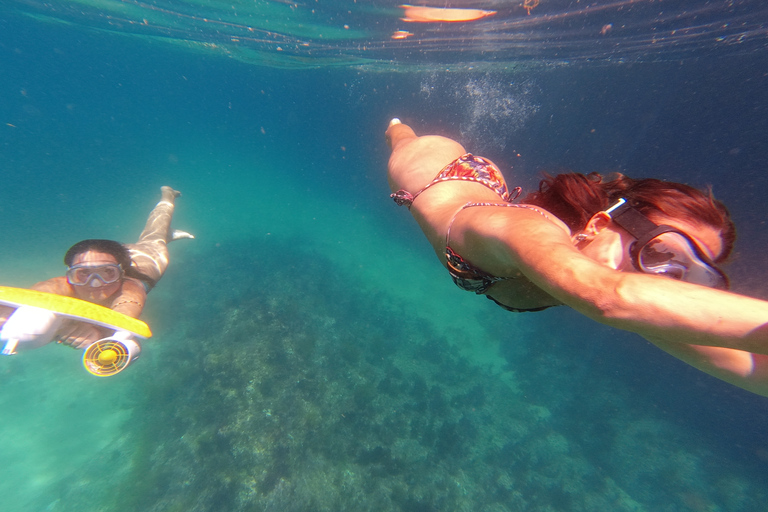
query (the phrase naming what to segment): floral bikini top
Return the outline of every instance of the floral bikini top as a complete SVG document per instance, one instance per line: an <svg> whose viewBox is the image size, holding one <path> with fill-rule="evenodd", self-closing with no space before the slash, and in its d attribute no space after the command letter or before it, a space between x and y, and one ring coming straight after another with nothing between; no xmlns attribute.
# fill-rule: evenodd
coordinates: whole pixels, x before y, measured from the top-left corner
<svg viewBox="0 0 768 512"><path fill-rule="evenodd" d="M399 206L406 205L409 209L416 197L432 186L441 182L459 180L479 183L489 188L499 195L504 202L511 202L519 196L522 190L519 186L510 192L500 170L491 162L484 158L467 153L450 163L440 171L434 179L415 194L402 189L390 195Z"/></svg>
<svg viewBox="0 0 768 512"><path fill-rule="evenodd" d="M446 235L446 247L445 252L447 268L455 284L461 289L483 295L494 283L515 278L494 276L472 265L450 248L449 241L451 227L458 213L467 208L478 206L499 206L531 209L549 218L544 212L532 206L511 203L522 191L520 187L516 187L510 192L499 169L489 160L467 153L443 168L433 180L414 195L402 189L390 195L398 205L410 207L417 196L430 187L441 182L457 180L477 182L491 189L501 197L504 203L478 203L470 202L462 206L454 215L449 224ZM551 306L526 309L514 308L500 303L486 294L486 297L505 309L514 312L532 312L544 310Z"/></svg>

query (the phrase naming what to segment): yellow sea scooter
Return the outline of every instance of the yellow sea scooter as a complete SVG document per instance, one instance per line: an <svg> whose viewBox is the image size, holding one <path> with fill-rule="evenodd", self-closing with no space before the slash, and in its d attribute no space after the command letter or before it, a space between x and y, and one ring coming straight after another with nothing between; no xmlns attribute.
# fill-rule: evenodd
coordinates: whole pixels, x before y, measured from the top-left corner
<svg viewBox="0 0 768 512"><path fill-rule="evenodd" d="M4 345L0 353L7 355L16 354L18 349L36 349L53 341L56 332L65 318L70 318L114 330L113 335L97 341L85 348L83 358L83 364L87 371L96 376L103 377L110 376L120 372L139 357L142 348L136 339L148 339L152 334L148 326L143 322L105 307L75 298L32 290L0 286L0 304L16 308L0 330L0 342Z"/></svg>

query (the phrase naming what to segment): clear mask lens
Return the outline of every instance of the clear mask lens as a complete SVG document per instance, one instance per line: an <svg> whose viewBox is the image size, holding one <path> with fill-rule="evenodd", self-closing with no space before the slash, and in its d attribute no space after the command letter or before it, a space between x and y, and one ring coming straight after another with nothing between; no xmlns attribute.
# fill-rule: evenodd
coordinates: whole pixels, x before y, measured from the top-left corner
<svg viewBox="0 0 768 512"><path fill-rule="evenodd" d="M710 287L727 289L727 278L700 257L687 238L679 233L667 232L659 235L651 240L642 247L638 255L638 262L642 271L647 273L663 275L672 278Z"/></svg>
<svg viewBox="0 0 768 512"><path fill-rule="evenodd" d="M104 284L110 284L119 280L122 276L122 270L120 266L116 264L110 264L106 265L91 266L85 265L76 265L68 269L67 274L67 279L70 284L77 286L82 286L90 284L94 279L98 279Z"/></svg>

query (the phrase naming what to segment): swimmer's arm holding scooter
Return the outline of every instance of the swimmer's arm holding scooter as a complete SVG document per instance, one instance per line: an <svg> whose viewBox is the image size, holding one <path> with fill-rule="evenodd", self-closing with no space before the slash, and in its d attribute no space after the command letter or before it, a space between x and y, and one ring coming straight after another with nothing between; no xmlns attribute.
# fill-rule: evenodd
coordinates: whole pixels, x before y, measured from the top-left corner
<svg viewBox="0 0 768 512"><path fill-rule="evenodd" d="M113 331L81 321L66 319L58 330L56 336L62 343L78 349L86 347L92 343L109 335ZM133 278L125 278L119 292L106 304L101 304L115 311L134 318L138 318L142 312L146 297L146 293L142 284ZM60 276L36 284L30 288L37 291L46 292L64 296L75 297L72 287L64 276Z"/></svg>
<svg viewBox="0 0 768 512"><path fill-rule="evenodd" d="M114 375L120 372L139 357L141 350L139 340L151 338L152 334L146 323L116 310L123 309L139 314L144 296L143 286L133 283L122 289L123 281L111 295L101 300L105 305L75 297L77 290L73 290L70 296L61 280L50 280L35 286L35 290L0 286L0 304L11 308L0 307L0 315L8 316L0 328L0 354L8 356L16 354L20 350L33 350L63 338L72 339L71 346L84 349L82 359L85 369L94 376L103 377ZM91 329L82 329L85 323L86 327L97 326ZM90 342L93 337L99 338Z"/></svg>

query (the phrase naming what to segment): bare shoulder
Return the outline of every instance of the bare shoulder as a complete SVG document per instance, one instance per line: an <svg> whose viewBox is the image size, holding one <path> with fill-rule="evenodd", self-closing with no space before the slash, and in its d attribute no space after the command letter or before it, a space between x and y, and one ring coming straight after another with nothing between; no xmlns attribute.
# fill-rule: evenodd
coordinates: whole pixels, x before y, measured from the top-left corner
<svg viewBox="0 0 768 512"><path fill-rule="evenodd" d="M481 239L502 240L506 243L515 240L527 244L534 243L541 243L548 240L559 241L570 240L571 233L566 224L549 212L539 207L521 204L514 205L482 206L467 208L466 218L463 223L468 232Z"/></svg>
<svg viewBox="0 0 768 512"><path fill-rule="evenodd" d="M39 282L32 286L31 289L44 292L57 294L58 295L73 297L75 295L71 285L67 281L66 277L62 276L58 276L41 282Z"/></svg>
<svg viewBox="0 0 768 512"><path fill-rule="evenodd" d="M146 297L146 290L142 282L137 279L130 277L126 277L123 283L122 288L122 294L129 293L134 296Z"/></svg>
<svg viewBox="0 0 768 512"><path fill-rule="evenodd" d="M521 256L525 254L530 258L532 252L539 253L541 258L546 257L550 247L566 245L572 247L569 230L565 224L545 210L525 207L521 205L504 205L492 206L467 207L455 220L451 233L451 246L458 252L494 275L508 275L517 271Z"/></svg>

